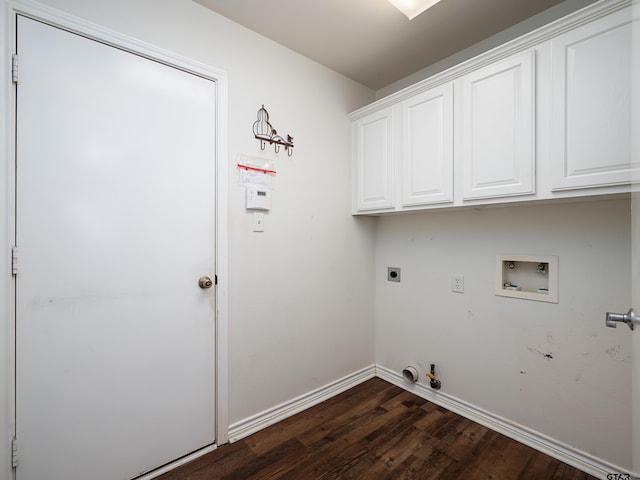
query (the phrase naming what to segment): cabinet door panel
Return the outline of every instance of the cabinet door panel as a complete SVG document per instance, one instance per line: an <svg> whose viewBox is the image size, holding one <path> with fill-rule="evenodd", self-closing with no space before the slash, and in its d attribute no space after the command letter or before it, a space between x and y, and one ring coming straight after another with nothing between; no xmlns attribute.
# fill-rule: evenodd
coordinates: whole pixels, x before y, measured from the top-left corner
<svg viewBox="0 0 640 480"><path fill-rule="evenodd" d="M464 77L463 82L464 95L463 168L463 199L473 199L528 194L534 193L534 51L528 51L483 68Z"/></svg>
<svg viewBox="0 0 640 480"><path fill-rule="evenodd" d="M593 187L629 183L634 169L638 172L638 163L633 164L631 156L631 31L630 13L626 10L571 31L552 41L553 68L554 76L552 88L553 92L551 143L552 160L551 181L553 190Z"/></svg>
<svg viewBox="0 0 640 480"><path fill-rule="evenodd" d="M453 88L451 83L418 95L402 104L403 123L402 148L402 205L409 206L425 204L451 202L453 197Z"/></svg>
<svg viewBox="0 0 640 480"><path fill-rule="evenodd" d="M394 163L393 159L394 151L394 117L392 107L378 112L374 113L358 121L354 125L356 168L355 176L356 182L356 211L384 209L392 208L394 204Z"/></svg>

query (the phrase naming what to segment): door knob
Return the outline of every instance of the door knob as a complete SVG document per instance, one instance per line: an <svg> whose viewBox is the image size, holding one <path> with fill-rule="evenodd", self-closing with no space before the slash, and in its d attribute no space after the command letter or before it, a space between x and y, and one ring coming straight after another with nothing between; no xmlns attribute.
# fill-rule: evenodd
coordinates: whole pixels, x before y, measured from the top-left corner
<svg viewBox="0 0 640 480"><path fill-rule="evenodd" d="M201 276L198 281L199 287L203 289L207 289L212 287L213 283L212 279L208 276Z"/></svg>
<svg viewBox="0 0 640 480"><path fill-rule="evenodd" d="M640 324L640 318L636 316L635 312L632 307L626 314L621 314L609 312L606 313L605 323L607 327L616 328L618 322L626 323L632 331L635 324Z"/></svg>

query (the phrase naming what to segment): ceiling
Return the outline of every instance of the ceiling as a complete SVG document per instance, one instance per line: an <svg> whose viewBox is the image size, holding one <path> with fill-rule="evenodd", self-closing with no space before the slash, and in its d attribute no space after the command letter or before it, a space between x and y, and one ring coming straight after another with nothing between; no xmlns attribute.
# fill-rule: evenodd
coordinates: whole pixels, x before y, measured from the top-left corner
<svg viewBox="0 0 640 480"><path fill-rule="evenodd" d="M278 43L375 90L382 88L524 20L557 4L563 0L443 0L413 20L409 20L386 0L194 0L206 7Z"/></svg>

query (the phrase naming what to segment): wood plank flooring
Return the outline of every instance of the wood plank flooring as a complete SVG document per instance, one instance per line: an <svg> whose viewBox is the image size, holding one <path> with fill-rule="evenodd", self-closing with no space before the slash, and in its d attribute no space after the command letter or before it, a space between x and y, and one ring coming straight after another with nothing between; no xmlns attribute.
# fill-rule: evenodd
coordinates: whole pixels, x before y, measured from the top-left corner
<svg viewBox="0 0 640 480"><path fill-rule="evenodd" d="M347 479L360 480L456 479L535 480L581 480L594 478L587 474L434 404L378 378L374 378L320 404L233 444L225 445L210 453L159 477L160 480L211 480L218 479L239 480L276 479L309 480Z"/></svg>

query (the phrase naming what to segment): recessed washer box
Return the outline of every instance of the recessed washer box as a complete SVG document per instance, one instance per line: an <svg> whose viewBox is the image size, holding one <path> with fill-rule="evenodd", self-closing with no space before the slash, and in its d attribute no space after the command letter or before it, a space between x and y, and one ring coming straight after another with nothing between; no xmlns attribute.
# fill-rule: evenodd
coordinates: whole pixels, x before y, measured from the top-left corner
<svg viewBox="0 0 640 480"><path fill-rule="evenodd" d="M558 303L558 257L550 255L504 254L497 254L495 262L495 295L530 300L554 303Z"/></svg>

